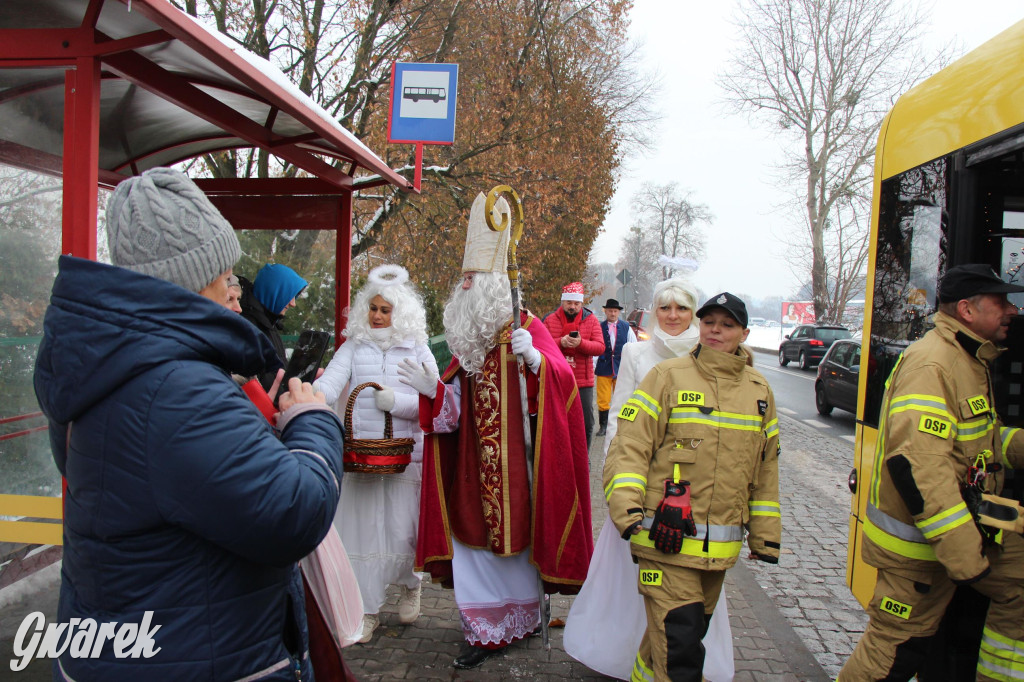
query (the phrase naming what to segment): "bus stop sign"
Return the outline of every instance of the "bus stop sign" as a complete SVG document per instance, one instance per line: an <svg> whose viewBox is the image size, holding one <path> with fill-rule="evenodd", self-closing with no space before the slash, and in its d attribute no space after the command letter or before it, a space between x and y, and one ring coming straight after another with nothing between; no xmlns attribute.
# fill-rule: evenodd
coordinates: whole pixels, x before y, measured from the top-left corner
<svg viewBox="0 0 1024 682"><path fill-rule="evenodd" d="M388 143L437 144L449 145L454 142L458 69L458 64L416 63L394 63L392 73L388 133Z"/></svg>

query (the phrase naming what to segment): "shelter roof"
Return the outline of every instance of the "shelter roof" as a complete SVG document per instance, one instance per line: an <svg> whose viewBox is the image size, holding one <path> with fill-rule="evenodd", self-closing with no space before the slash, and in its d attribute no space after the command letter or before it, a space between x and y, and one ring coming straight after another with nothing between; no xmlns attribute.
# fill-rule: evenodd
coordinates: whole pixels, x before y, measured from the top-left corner
<svg viewBox="0 0 1024 682"><path fill-rule="evenodd" d="M101 184L108 185L152 167L169 165L213 151L258 146L341 189L388 184L411 190L412 182L397 173L288 80L276 67L244 50L172 6L167 0L4 0L0 5L0 161L59 172L64 132L65 70L70 67L82 68L90 57L99 58L101 67L99 163Z"/></svg>

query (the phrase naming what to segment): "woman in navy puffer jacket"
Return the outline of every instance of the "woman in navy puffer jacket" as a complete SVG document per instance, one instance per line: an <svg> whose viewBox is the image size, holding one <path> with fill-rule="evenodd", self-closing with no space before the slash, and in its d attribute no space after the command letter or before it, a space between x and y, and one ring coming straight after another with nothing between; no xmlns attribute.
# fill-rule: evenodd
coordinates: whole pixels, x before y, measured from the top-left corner
<svg viewBox="0 0 1024 682"><path fill-rule="evenodd" d="M67 483L59 622L90 618L99 623L140 623L150 610L154 657L115 658L113 641L105 642L100 659L76 658L68 648L55 664L55 679L92 680L310 680L301 582L294 563L317 546L331 525L340 493L342 432L338 417L296 380L281 399L280 438L233 381L230 373L250 376L276 363L274 348L260 331L225 307L228 274L240 251L232 229L182 173L156 168L119 186L108 206L108 229L112 260L132 270L61 256L36 367L34 387L49 421L53 456Z"/></svg>

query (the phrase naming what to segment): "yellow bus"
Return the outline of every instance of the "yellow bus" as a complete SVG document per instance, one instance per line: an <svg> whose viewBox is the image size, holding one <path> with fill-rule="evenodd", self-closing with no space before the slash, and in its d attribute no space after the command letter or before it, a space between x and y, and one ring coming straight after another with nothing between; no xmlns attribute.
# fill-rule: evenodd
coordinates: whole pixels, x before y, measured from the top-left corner
<svg viewBox="0 0 1024 682"><path fill-rule="evenodd" d="M1024 120L1024 20L973 51L900 97L882 123L876 152L867 293L860 373L854 466L849 483L853 495L849 529L847 581L858 602L866 606L872 595L876 571L861 558L862 534L874 462L880 410L885 383L901 351L931 328L938 279L951 266L971 262L988 263L1007 280L1024 281ZM1018 317L1011 326L1007 351L992 370L996 408L1007 426L1024 426L1024 317ZM1024 305L1024 294L1009 297L1018 306ZM1011 481L1019 487L1024 471Z"/></svg>

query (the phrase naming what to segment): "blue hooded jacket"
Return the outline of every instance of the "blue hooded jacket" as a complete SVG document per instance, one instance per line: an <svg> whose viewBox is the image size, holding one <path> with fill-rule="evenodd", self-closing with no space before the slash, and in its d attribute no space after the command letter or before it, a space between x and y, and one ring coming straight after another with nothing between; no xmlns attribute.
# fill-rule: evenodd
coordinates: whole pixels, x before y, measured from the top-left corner
<svg viewBox="0 0 1024 682"><path fill-rule="evenodd" d="M124 269L64 256L52 292L34 376L36 395L49 421L53 456L67 483L59 621L92 618L98 623L142 623L145 611L153 611L154 643L160 650L153 658L115 658L113 643L108 640L99 659L75 658L67 651L58 659L55 678L83 680L236 680L241 678L279 680L310 679L300 577L294 563L317 547L333 521L340 490L342 431L338 418L329 410L302 411L289 422L279 438L229 375L253 375L274 359L274 350L263 334L237 314L176 285Z"/></svg>
<svg viewBox="0 0 1024 682"><path fill-rule="evenodd" d="M302 292L306 287L308 283L293 270L285 265L275 264L267 264L260 269L253 283L253 293L256 298L266 309L268 313L275 316L280 315L288 303Z"/></svg>

